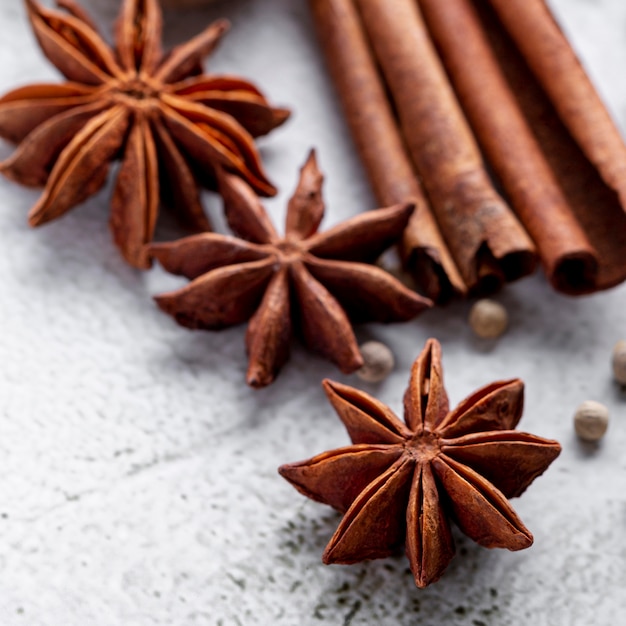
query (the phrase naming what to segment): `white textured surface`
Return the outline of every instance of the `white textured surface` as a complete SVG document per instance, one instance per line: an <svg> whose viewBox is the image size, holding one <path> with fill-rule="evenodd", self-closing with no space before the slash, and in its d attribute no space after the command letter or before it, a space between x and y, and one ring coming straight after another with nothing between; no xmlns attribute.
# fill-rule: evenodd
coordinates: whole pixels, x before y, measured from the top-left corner
<svg viewBox="0 0 626 626"><path fill-rule="evenodd" d="M35 231L27 229L25 215L37 194L1 180L0 201L0 623L4 626L74 626L372 624L477 626L618 624L626 622L626 395L610 381L610 350L615 341L626 336L626 287L577 301L553 294L539 276L509 287L500 298L511 312L511 330L498 344L474 341L464 320L469 306L461 302L403 326L362 328L359 334L388 342L397 356L397 370L384 384L373 386L338 375L329 364L298 349L274 387L257 393L244 386L243 327L220 333L189 333L158 312L149 297L173 283L163 272L139 273L124 266L108 238L105 193L56 223ZM441 582L424 591L416 590L403 557L349 567L324 567L319 557L339 518L330 509L304 499L275 473L277 465L346 444L348 439L318 386L325 375L363 386L399 411L410 364L430 334L442 339L448 388L453 402L491 380L519 375L528 382L523 429L562 441L563 454L514 506L535 535L535 546L521 553L483 550L457 534L459 553ZM167 15L167 38L171 44L196 32L204 22L225 13L235 25L210 67L253 77L275 102L294 107L293 121L262 142L266 163L284 195L268 204L279 221L305 152L315 143L327 177L328 225L374 205L318 54L304 0L224 0L203 11ZM553 4L622 128L626 128L626 4L621 0L553 0ZM28 81L57 79L33 46L20 1L0 0L0 90ZM581 445L574 437L571 419L576 406L587 398L607 403L613 417L606 439L598 446ZM86 4L107 24L114 18L118 0L92 0ZM208 197L209 210L217 217L220 203Z"/></svg>

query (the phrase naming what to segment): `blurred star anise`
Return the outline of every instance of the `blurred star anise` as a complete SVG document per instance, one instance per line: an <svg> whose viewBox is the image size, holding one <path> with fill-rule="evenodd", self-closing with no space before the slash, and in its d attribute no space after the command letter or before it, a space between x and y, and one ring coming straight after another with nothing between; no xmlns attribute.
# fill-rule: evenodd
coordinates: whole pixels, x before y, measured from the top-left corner
<svg viewBox="0 0 626 626"><path fill-rule="evenodd" d="M138 268L150 265L144 245L152 239L160 201L171 206L188 225L200 231L211 228L199 200L198 180L209 187L215 187L215 167L222 167L245 178L261 194L272 195L276 192L265 176L253 138L271 131L288 117L288 111L271 108L261 93L250 83L234 76L202 74L201 60L214 49L229 25L224 21L217 21L192 40L164 54L161 48L162 13L157 0L124 0L117 20L113 49L106 43L87 14L72 0L57 0L62 11L46 9L33 0L26 0L27 11L38 41L45 54L69 81L61 84L35 84L17 89L0 98L0 136L20 144L13 156L0 165L0 170L8 177L27 186L46 186L42 196L28 216L33 227L56 218L98 191L105 183L112 161L122 159L112 199L110 223L115 241L127 261Z"/></svg>
<svg viewBox="0 0 626 626"><path fill-rule="evenodd" d="M150 252L170 272L185 276L193 281L181 290L156 297L160 307L183 325L192 328L218 329L250 320L246 339L249 358L247 381L252 387L262 387L272 382L289 355L292 327L299 332L308 346L337 364L342 371L349 373L361 367L363 362L350 321L402 321L410 319L432 304L405 287L388 273L370 264L401 235L413 210L413 205L405 204L367 212L344 222L325 232L316 232L325 212L321 192L323 179L312 152L302 169L298 186L288 205L285 238L279 236L255 193L241 178L225 173L220 174L220 191L224 197L227 221L239 238L212 233L199 234L168 244L153 244Z"/></svg>
<svg viewBox="0 0 626 626"><path fill-rule="evenodd" d="M324 388L333 406L346 427L354 445L321 454L307 461L282 466L278 471L304 495L346 513L322 556L325 563L350 563L389 556L404 544L417 586L424 587L440 578L455 553L449 518L467 535L482 546L519 550L531 546L533 539L506 499L521 494L537 476L543 473L561 451L557 442L513 430L521 417L523 402L523 383L519 380L492 383L471 395L450 412L443 384L440 344L431 339L414 364L404 400L406 424L402 423L389 408L363 392L334 382L324 381Z"/></svg>

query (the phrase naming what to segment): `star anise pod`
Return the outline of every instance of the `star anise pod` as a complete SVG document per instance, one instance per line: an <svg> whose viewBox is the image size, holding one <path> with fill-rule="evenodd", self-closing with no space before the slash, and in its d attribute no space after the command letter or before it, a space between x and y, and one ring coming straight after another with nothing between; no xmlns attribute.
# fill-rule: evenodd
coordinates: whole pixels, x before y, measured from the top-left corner
<svg viewBox="0 0 626 626"><path fill-rule="evenodd" d="M228 224L240 238L212 233L204 233L167 244L153 244L150 251L169 272L185 276L193 281L183 289L155 298L160 307L183 325L191 328L218 329L250 320L246 340L249 359L247 383L255 388L270 384L288 357L293 327L299 330L306 344L338 365L343 372L349 373L361 367L363 362L349 319L360 321L405 321L432 305L378 267L365 263L373 261L400 236L413 210L413 205L405 204L367 212L344 222L325 232L316 232L325 212L321 192L323 179L312 152L301 171L299 183L288 205L285 237L279 236L255 193L242 179L224 172L220 178L220 190L224 198Z"/></svg>
<svg viewBox="0 0 626 626"><path fill-rule="evenodd" d="M424 587L440 578L453 556L455 550L449 523L450 518L467 535L482 546L520 550L532 545L533 537L506 500L521 494L537 476L543 473L561 451L557 442L514 430L522 414L524 384L519 380L495 382L475 392L451 411L443 384L440 344L432 338L414 364L404 402L406 424L401 422L389 408L362 391L330 381L324 381L324 388L333 406L346 427L354 445L321 454L309 460L280 467L278 471L304 495L334 507L345 514L323 555L324 563L350 563L389 556L404 544L417 587Z"/></svg>
<svg viewBox="0 0 626 626"><path fill-rule="evenodd" d="M198 181L215 188L215 167L222 167L245 178L261 194L272 195L276 192L264 173L253 137L267 133L287 119L288 111L271 108L261 93L250 83L234 76L202 74L201 60L215 48L229 24L218 20L193 39L164 54L161 48L162 14L157 0L124 0L118 17L113 49L106 43L86 13L72 0L59 0L57 4L63 11L46 9L33 0L26 0L30 21L43 52L69 81L61 84L35 84L17 89L0 98L0 136L20 144L13 156L0 165L0 170L8 177L26 186L46 186L42 196L29 215L29 224L36 226L56 218L98 191L106 181L112 160L122 159L112 199L110 225L116 243L129 263L140 268L150 265L144 245L152 239L160 201L175 208L182 220L199 231L211 228L200 203Z"/></svg>

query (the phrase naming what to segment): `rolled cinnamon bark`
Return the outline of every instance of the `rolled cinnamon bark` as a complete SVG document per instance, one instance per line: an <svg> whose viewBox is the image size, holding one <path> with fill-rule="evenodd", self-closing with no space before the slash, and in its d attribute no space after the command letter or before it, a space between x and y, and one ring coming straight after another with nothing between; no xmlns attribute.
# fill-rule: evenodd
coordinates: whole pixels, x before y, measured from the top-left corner
<svg viewBox="0 0 626 626"><path fill-rule="evenodd" d="M330 71L341 100L350 129L378 202L384 206L410 201L416 207L403 239L402 250L408 268L414 276L419 287L432 299L439 301L446 300L455 293L464 293L466 288L446 246L407 154L394 116L352 0L309 0L321 44L327 58Z"/></svg>
<svg viewBox="0 0 626 626"><path fill-rule="evenodd" d="M558 288L562 291L574 295L582 294L612 287L626 279L626 214L617 191L601 176L596 162L592 162L563 121L559 113L530 68L490 5L494 0L473 0L495 55L515 97L525 116L577 220L596 253L599 264L593 284L577 282L578 272L571 266L569 272L560 278ZM567 104L578 107L578 103L567 100Z"/></svg>
<svg viewBox="0 0 626 626"><path fill-rule="evenodd" d="M488 0L554 106L559 116L588 159L597 169L605 183L618 193L622 206L626 207L626 148L612 119L602 102L571 46L551 13L544 0Z"/></svg>
<svg viewBox="0 0 626 626"><path fill-rule="evenodd" d="M598 257L571 208L499 66L471 0L418 0L423 15L467 118L492 169L501 182L518 216L536 244L547 276L555 288L568 292L593 289L597 280Z"/></svg>
<svg viewBox="0 0 626 626"><path fill-rule="evenodd" d="M536 250L530 238L510 209L492 186L476 142L460 108L431 41L415 0L355 0L366 30L394 100L405 140L431 203L447 244L466 284L474 292L487 291L500 286L504 280L513 280L534 271Z"/></svg>

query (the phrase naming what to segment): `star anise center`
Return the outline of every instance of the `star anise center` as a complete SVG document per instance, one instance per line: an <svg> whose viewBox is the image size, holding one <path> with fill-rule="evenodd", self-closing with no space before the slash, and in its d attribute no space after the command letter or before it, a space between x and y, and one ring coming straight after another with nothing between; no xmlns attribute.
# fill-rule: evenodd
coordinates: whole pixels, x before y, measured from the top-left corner
<svg viewBox="0 0 626 626"><path fill-rule="evenodd" d="M275 244L275 250L281 263L285 265L289 265L301 260L304 254L304 249L300 241L294 239L286 238Z"/></svg>
<svg viewBox="0 0 626 626"><path fill-rule="evenodd" d="M153 103L160 98L160 94L162 90L162 86L147 78L136 74L114 84L112 91L125 105L132 107L143 107Z"/></svg>
<svg viewBox="0 0 626 626"><path fill-rule="evenodd" d="M441 450L441 441L439 436L432 432L426 430L421 433L408 440L405 446L405 453L417 462L429 462L440 454Z"/></svg>

